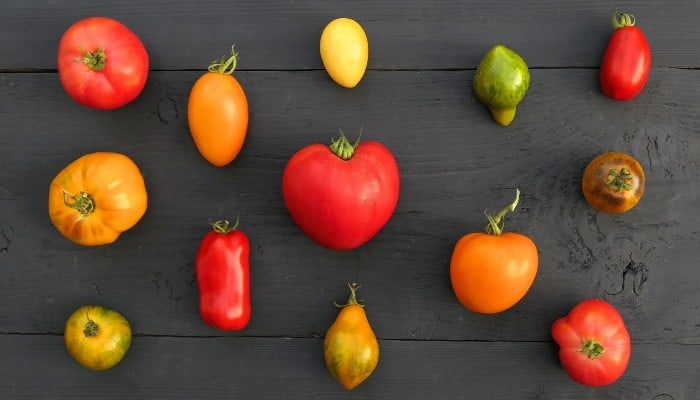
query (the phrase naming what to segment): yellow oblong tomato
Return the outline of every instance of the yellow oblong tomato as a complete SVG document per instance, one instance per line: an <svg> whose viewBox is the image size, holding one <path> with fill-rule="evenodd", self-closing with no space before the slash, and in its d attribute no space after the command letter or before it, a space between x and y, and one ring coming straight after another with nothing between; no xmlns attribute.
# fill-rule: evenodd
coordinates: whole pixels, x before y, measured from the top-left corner
<svg viewBox="0 0 700 400"><path fill-rule="evenodd" d="M237 157L243 146L246 137L249 118L248 104L246 94L237 79L232 76L237 64L237 54L232 50L230 58L225 57L212 63L205 74L198 78L191 89L188 101L188 123L191 135L200 154L214 166L221 167L230 163Z"/></svg>
<svg viewBox="0 0 700 400"><path fill-rule="evenodd" d="M81 365L91 370L104 370L112 367L121 361L130 347L132 335L130 325L124 316L118 312L99 305L85 305L74 311L65 323L64 338L65 346L70 355Z"/></svg>
<svg viewBox="0 0 700 400"><path fill-rule="evenodd" d="M492 314L504 311L519 302L529 290L534 282L538 269L538 253L536 245L528 236L515 232L503 232L503 219L506 213L514 210L518 202L520 193L518 189L515 201L494 216L487 215L489 222L486 231L469 233L458 240L453 251L450 264L450 278L455 295L461 304L470 311L486 314Z"/></svg>
<svg viewBox="0 0 700 400"><path fill-rule="evenodd" d="M347 390L352 390L367 379L373 372L378 364L379 354L379 346L378 341L368 320L362 304L356 299L356 290L360 287L354 283L350 285L351 294L346 305L337 305L342 308L335 320L325 335L324 344L324 356L327 368L333 377Z"/></svg>
<svg viewBox="0 0 700 400"><path fill-rule="evenodd" d="M365 73L369 55L369 48L367 36L361 25L353 19L343 17L332 20L324 29L320 39L320 54L324 67L331 78L340 85L347 88L353 88L360 82Z"/></svg>
<svg viewBox="0 0 700 400"><path fill-rule="evenodd" d="M96 152L84 155L72 162L56 175L50 184L48 200L48 210L51 221L60 233L70 240L81 245L92 246L112 243L125 231L131 228L142 218L147 208L147 194L144 179L136 164L124 154L112 152Z"/></svg>

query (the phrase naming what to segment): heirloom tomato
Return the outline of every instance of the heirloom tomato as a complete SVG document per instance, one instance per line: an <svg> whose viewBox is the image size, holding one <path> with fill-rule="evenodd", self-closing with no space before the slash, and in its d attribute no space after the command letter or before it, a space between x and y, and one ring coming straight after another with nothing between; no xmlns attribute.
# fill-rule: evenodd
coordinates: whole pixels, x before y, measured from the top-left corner
<svg viewBox="0 0 700 400"><path fill-rule="evenodd" d="M57 61L60 82L70 97L82 105L96 109L107 110L119 108L134 100L142 91L146 83L149 69L149 56L143 44L137 35L119 21L105 17L91 17L76 22L65 31L59 42Z"/></svg>
<svg viewBox="0 0 700 400"><path fill-rule="evenodd" d="M282 182L283 199L292 219L304 233L321 246L336 250L349 250L357 248L375 236L391 217L397 204L399 195L399 170L392 153L382 144L372 141L351 144L341 132L341 137L329 146L314 144L304 147L291 157L284 170Z"/></svg>
<svg viewBox="0 0 700 400"><path fill-rule="evenodd" d="M324 67L331 78L339 85L348 88L353 88L360 82L365 73L368 61L369 51L368 41L365 31L357 21L349 18L337 18L327 24L322 33L320 41L320 54Z"/></svg>
<svg viewBox="0 0 700 400"><path fill-rule="evenodd" d="M552 335L554 340L559 346L559 358L564 368L574 381L587 386L602 386L611 384L620 378L626 369L631 355L631 340L623 319L617 310L609 303L599 299L588 299L575 306L568 315L555 321L552 327Z"/></svg>
<svg viewBox="0 0 700 400"><path fill-rule="evenodd" d="M202 319L210 326L223 330L240 330L246 327L250 319L251 312L250 295L250 273L249 264L250 246L248 236L238 228L238 220L234 226L230 227L228 221L222 220L213 224L213 229L206 234L201 242L195 257L195 273L199 291L199 308Z"/></svg>
<svg viewBox="0 0 700 400"><path fill-rule="evenodd" d="M230 163L237 157L243 146L247 133L249 118L248 102L245 92L237 79L232 75L237 65L238 55L232 48L230 57L225 57L215 61L208 67L208 71L198 78L191 89L188 101L188 124L192 138L200 154L214 166L221 167Z"/></svg>
<svg viewBox="0 0 700 400"><path fill-rule="evenodd" d="M111 152L96 152L84 155L72 162L56 175L50 184L49 193L48 210L51 221L61 234L75 243L88 246L108 244L113 242L125 231L133 227L144 216L147 206L147 194L143 176L134 162L124 154Z"/></svg>
<svg viewBox="0 0 700 400"><path fill-rule="evenodd" d="M464 307L475 312L489 314L501 312L513 306L524 297L534 282L538 269L538 252L535 244L528 236L513 232L503 232L504 216L515 209L519 200L520 191L516 190L516 200L494 216L487 214L488 224L485 232L472 232L459 239L454 248L450 265L450 277L455 296Z"/></svg>
<svg viewBox="0 0 700 400"><path fill-rule="evenodd" d="M344 305L336 305L342 309L325 335L324 344L324 356L327 368L333 377L347 390L352 390L368 378L376 368L379 358L379 344L364 310L364 306L356 297L356 291L360 286L351 283L350 288L351 292L348 302Z"/></svg>
<svg viewBox="0 0 700 400"><path fill-rule="evenodd" d="M617 152L607 152L598 156L589 163L583 172L582 181L582 191L585 198L590 205L598 210L610 213L623 213L635 207L643 195L645 187L645 174L643 168L637 160L628 154Z"/></svg>
<svg viewBox="0 0 700 400"><path fill-rule="evenodd" d="M65 324L64 341L68 352L73 357L83 366L91 370L103 370L111 368L122 360L131 345L131 328L125 317L118 312L98 305L85 305L74 311Z"/></svg>
<svg viewBox="0 0 700 400"><path fill-rule="evenodd" d="M601 89L605 95L616 100L629 100L637 96L642 90L646 84L649 76L651 64L651 52L649 44L642 30L635 25L635 19L633 15L622 13L615 13L613 17L613 25L615 30L608 43L603 56L599 77Z"/></svg>

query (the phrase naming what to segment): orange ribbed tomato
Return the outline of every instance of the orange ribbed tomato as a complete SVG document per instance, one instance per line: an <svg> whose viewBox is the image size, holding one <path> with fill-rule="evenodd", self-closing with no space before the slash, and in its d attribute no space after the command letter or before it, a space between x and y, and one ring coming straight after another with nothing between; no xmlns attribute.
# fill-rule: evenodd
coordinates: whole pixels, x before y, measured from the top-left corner
<svg viewBox="0 0 700 400"><path fill-rule="evenodd" d="M114 242L123 232L133 227L144 216L147 206L147 194L144 179L138 167L129 157L120 153L110 152L96 152L84 155L66 166L52 181L49 189L48 210L51 221L61 234L75 243L88 246L101 245Z"/></svg>

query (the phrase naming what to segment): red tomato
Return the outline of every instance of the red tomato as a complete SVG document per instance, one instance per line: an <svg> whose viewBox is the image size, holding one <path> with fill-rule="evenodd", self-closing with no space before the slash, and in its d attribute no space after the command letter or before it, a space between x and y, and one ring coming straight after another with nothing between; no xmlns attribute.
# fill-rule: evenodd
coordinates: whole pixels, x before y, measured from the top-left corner
<svg viewBox="0 0 700 400"><path fill-rule="evenodd" d="M231 163L238 155L245 141L249 119L249 110L246 94L237 79L232 76L237 64L238 55L234 52L232 47L230 57L224 57L220 60L216 60L208 67L208 71L199 78L192 87L188 101L188 123L191 135L200 154L214 166L221 167Z"/></svg>
<svg viewBox="0 0 700 400"><path fill-rule="evenodd" d="M96 109L107 110L119 108L134 100L142 91L146 83L149 67L149 57L145 48L139 37L120 22L106 17L90 17L76 22L65 32L59 42L57 62L60 81L69 96L82 105Z"/></svg>
<svg viewBox="0 0 700 400"><path fill-rule="evenodd" d="M250 249L249 240L246 234L237 228L238 222L230 228L227 221L219 221L213 224L213 230L208 232L204 237L195 256L195 273L199 290L199 308L202 319L209 325L222 330L240 330L246 327L250 319L251 312L250 295L249 259Z"/></svg>
<svg viewBox="0 0 700 400"><path fill-rule="evenodd" d="M631 352L631 340L622 317L616 309L609 303L598 299L588 299L575 306L568 315L555 321L552 327L552 336L560 348L559 357L564 368L574 381L587 386L604 386L612 383L622 376L628 364Z"/></svg>
<svg viewBox="0 0 700 400"><path fill-rule="evenodd" d="M495 216L486 215L489 221L486 232L473 232L463 236L456 244L450 262L450 277L454 293L461 304L466 308L474 312L489 314L505 311L521 300L529 290L534 282L538 269L538 253L536 245L528 236L515 232L503 232L504 216L516 208L519 198L519 190L516 190L516 199Z"/></svg>
<svg viewBox="0 0 700 400"><path fill-rule="evenodd" d="M615 31L609 41L603 57L600 73L600 83L602 91L609 97L618 100L629 100L637 96L643 89L648 79L651 65L651 52L649 44L642 30L636 26L634 16L622 13L616 13L613 18L613 23Z"/></svg>
<svg viewBox="0 0 700 400"><path fill-rule="evenodd" d="M357 248L375 236L390 219L398 202L399 190L399 170L392 153L382 144L372 141L350 144L341 131L341 137L329 146L314 144L304 147L291 157L284 170L282 184L283 197L290 216L303 232L320 245L335 250L349 250Z"/></svg>

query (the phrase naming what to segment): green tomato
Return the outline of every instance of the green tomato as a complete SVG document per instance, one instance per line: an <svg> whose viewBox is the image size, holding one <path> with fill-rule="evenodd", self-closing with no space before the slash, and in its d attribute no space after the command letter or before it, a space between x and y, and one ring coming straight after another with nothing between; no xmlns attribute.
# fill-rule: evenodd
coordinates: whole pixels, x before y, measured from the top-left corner
<svg viewBox="0 0 700 400"><path fill-rule="evenodd" d="M527 92L530 81L530 74L526 63L520 55L505 46L498 44L491 48L482 59L475 73L473 84L474 90L477 96L490 110L495 121L504 126L510 125L515 116L516 108Z"/></svg>
<svg viewBox="0 0 700 400"><path fill-rule="evenodd" d="M131 329L129 323L119 312L97 305L85 305L74 311L65 324L64 339L67 350L81 365L90 370L104 370L110 368L119 363L129 349L131 342Z"/></svg>

